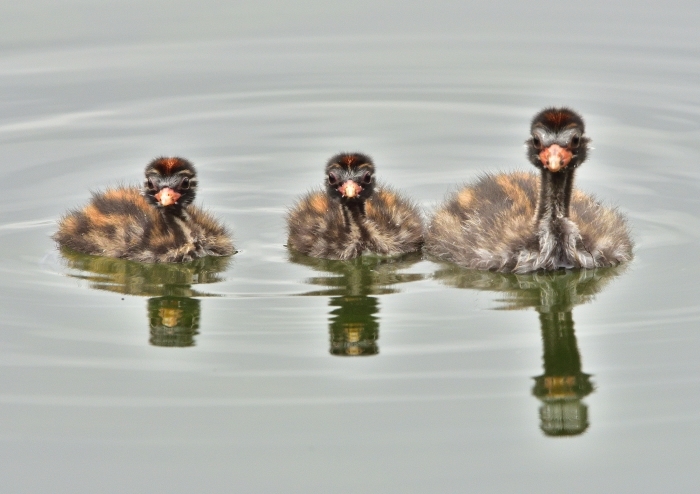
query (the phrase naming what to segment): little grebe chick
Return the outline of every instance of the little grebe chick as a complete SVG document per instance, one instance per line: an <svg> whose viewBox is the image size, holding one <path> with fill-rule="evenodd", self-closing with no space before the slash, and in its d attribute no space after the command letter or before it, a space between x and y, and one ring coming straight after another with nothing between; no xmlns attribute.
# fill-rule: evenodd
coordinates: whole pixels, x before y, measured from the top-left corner
<svg viewBox="0 0 700 494"><path fill-rule="evenodd" d="M160 157L149 163L145 170L145 181L143 187L121 187L94 194L86 207L68 212L60 221L58 230L53 237L60 245L82 253L126 259L143 262L185 262L208 255L225 256L235 253L229 232L213 216L192 204L197 186L197 178L194 166L186 159L175 157Z"/></svg>
<svg viewBox="0 0 700 494"><path fill-rule="evenodd" d="M484 176L475 183L462 188L434 214L426 234L426 251L434 256L469 268L505 272L523 273L540 270L609 267L631 260L633 245L625 219L616 209L606 208L593 198L573 188L575 170L587 157L589 138L585 136L584 122L578 114L568 108L548 108L537 114L531 122L531 136L526 142L528 159L540 171L539 176L521 172Z"/></svg>
<svg viewBox="0 0 700 494"><path fill-rule="evenodd" d="M374 164L368 156L357 153L342 153L330 158L325 169L325 191L313 191L302 198L288 214L288 246L304 254L319 258L345 260L357 257L366 251L382 255L397 255L419 250L422 244L423 227L420 213L414 204L389 188L376 184Z"/></svg>

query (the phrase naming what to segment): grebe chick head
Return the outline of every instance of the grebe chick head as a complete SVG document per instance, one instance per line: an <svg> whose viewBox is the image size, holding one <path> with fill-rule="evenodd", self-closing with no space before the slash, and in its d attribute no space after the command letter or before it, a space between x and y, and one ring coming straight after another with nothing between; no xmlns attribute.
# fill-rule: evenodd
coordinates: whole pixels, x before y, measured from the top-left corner
<svg viewBox="0 0 700 494"><path fill-rule="evenodd" d="M341 153L329 159L325 171L326 175L325 182L328 195L345 203L361 202L367 200L372 194L375 184L375 167L370 157L359 153Z"/></svg>
<svg viewBox="0 0 700 494"><path fill-rule="evenodd" d="M591 140L584 135L585 127L583 120L576 112L567 108L548 108L543 110L534 117L531 124L531 138L526 141L528 157L532 164L539 168L554 173L574 169L584 162L587 156L588 144Z"/></svg>
<svg viewBox="0 0 700 494"><path fill-rule="evenodd" d="M146 166L145 173L146 178L143 187L144 195L149 202L158 207L171 211L176 212L193 202L196 193L197 181L195 168L189 161L178 157L162 157L154 160Z"/></svg>

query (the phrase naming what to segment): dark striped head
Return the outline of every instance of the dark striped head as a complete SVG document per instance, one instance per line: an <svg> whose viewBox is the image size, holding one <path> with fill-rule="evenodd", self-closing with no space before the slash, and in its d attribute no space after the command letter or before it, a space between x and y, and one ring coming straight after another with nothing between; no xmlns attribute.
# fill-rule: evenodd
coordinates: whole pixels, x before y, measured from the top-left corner
<svg viewBox="0 0 700 494"><path fill-rule="evenodd" d="M534 117L531 124L531 138L526 141L528 158L536 167L554 173L567 169L574 169L585 161L590 139L584 136L585 126L581 117L575 112L567 108L548 108L543 110Z"/></svg>
<svg viewBox="0 0 700 494"><path fill-rule="evenodd" d="M351 201L363 201L371 197L375 184L375 169L371 158L363 154L357 153L340 153L329 160L325 169L326 176L325 181L328 195L344 202Z"/></svg>
<svg viewBox="0 0 700 494"><path fill-rule="evenodd" d="M144 195L148 201L157 206L178 211L189 204L194 200L197 186L196 172L194 166L187 160L177 157L160 157L149 163L145 170Z"/></svg>

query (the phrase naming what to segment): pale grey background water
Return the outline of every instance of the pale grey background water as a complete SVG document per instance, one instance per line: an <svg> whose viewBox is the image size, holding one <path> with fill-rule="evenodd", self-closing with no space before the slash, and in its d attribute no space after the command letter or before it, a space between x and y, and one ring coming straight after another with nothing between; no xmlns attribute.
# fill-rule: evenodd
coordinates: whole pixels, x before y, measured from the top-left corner
<svg viewBox="0 0 700 494"><path fill-rule="evenodd" d="M237 2L233 4L174 2L18 2L0 7L0 176L5 189L0 202L0 492L505 492L695 492L700 431L699 187L700 183L700 5L695 2L527 2L473 6L462 3L347 2L337 6L311 0L300 2ZM589 427L574 437L547 437L540 429L540 400L532 395L533 377L543 374L541 325L534 310L499 311L501 293L453 287L433 277L440 266L419 260L401 271L416 276L376 294L377 357L341 357L329 354L331 296L296 296L325 289L307 282L323 273L287 259L283 214L297 196L320 182L324 160L339 150L360 150L374 156L381 178L416 198L428 212L449 190L487 170L527 169L522 146L531 116L543 106L566 104L584 113L595 150L578 175L578 186L618 206L629 216L637 244L635 262L572 314L584 373L591 374L596 390L585 397ZM222 296L199 298L200 322L191 348L166 348L150 344L148 297L95 290L64 266L49 237L61 212L84 202L92 190L121 182L137 182L147 160L162 154L187 156L199 166L202 187L198 199L233 227L239 251L218 283L197 286L198 291Z"/></svg>

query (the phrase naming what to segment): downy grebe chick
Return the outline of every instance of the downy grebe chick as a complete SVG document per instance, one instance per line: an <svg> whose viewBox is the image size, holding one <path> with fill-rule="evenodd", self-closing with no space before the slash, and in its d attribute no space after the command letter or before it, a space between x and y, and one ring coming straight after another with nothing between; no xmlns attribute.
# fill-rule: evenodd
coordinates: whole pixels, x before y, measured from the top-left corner
<svg viewBox="0 0 700 494"><path fill-rule="evenodd" d="M520 273L542 270L607 267L631 260L633 243L624 217L615 209L606 208L593 198L573 188L575 169L586 160L589 140L585 135L584 122L578 114L568 108L548 108L537 114L531 122L531 137L526 141L528 158L540 171L540 177L529 173L487 175L460 190L436 212L426 234L426 251L435 256L469 268Z"/></svg>
<svg viewBox="0 0 700 494"><path fill-rule="evenodd" d="M161 157L150 162L145 170L145 181L142 189L135 187L121 187L94 194L87 206L82 209L70 211L60 220L58 230L53 237L60 245L82 253L112 257L144 262L185 262L208 255L225 256L235 253L232 242L227 229L208 213L193 205L197 184L195 168L189 161L176 157Z"/></svg>
<svg viewBox="0 0 700 494"><path fill-rule="evenodd" d="M301 253L318 258L347 260L368 252L384 255L396 255L419 250L422 244L423 227L420 213L414 204L389 188L375 184L375 166L368 156L357 153L342 153L330 158L325 169L325 191L313 191L302 198L288 214L288 246Z"/></svg>

